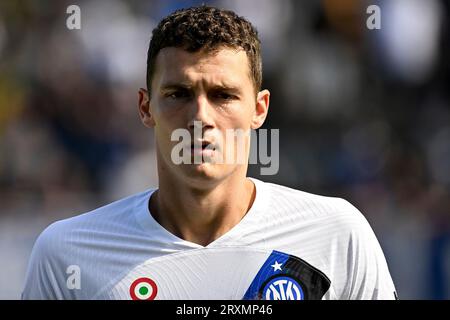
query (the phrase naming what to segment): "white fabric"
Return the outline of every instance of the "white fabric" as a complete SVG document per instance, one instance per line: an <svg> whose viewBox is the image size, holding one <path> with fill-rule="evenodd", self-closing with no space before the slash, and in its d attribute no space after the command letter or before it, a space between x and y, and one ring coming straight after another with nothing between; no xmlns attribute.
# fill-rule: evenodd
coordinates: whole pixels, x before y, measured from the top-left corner
<svg viewBox="0 0 450 320"><path fill-rule="evenodd" d="M271 252L275 250L300 258L319 270L331 281L331 286L322 299L394 299L394 286L381 248L368 222L356 208L343 199L315 195L251 178L256 187L256 198L250 210L236 226L206 247L180 239L166 230L153 219L147 208L152 189L118 201L85 214L54 223L41 234L36 242L31 256L22 299L131 299L130 288L139 277L150 278L157 287L156 299L242 299L248 287ZM73 266L79 269L79 288L73 285Z"/></svg>

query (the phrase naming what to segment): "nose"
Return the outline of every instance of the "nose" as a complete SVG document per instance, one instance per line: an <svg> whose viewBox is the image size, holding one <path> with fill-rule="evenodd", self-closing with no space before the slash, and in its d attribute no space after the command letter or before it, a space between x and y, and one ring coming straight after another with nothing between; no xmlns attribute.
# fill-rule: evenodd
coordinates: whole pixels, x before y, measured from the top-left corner
<svg viewBox="0 0 450 320"><path fill-rule="evenodd" d="M202 131L203 132L214 127L213 116L213 107L210 103L205 95L200 95L194 99L191 105L189 118L188 127L191 131L192 129L201 127Z"/></svg>

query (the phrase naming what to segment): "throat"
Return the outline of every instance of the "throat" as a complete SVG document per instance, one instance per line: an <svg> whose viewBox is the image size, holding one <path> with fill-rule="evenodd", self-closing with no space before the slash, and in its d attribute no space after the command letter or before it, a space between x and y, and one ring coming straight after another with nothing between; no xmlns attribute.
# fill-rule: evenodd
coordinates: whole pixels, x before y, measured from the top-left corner
<svg viewBox="0 0 450 320"><path fill-rule="evenodd" d="M149 209L150 213L159 224L170 233L181 239L203 246L207 246L227 233L236 226L237 226L250 209L254 201L256 192L253 182L247 179L248 183L243 191L236 193L240 197L230 197L230 191L224 196L211 195L215 197L182 197L175 199L166 199L161 190L155 191L149 202Z"/></svg>

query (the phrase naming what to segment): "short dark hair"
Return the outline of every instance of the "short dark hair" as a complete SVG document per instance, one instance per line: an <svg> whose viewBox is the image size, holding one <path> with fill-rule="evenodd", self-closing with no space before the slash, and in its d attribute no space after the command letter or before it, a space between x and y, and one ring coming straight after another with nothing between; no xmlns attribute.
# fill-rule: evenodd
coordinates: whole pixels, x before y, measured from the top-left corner
<svg viewBox="0 0 450 320"><path fill-rule="evenodd" d="M161 49L168 47L174 47L181 48L189 52L196 52L202 50L214 51L222 46L233 48L242 48L246 53L249 61L250 73L256 93L261 89L262 77L262 64L260 42L256 28L248 21L244 18L231 11L208 6L200 6L177 10L163 19L153 31L148 51L147 64L147 87L150 93L151 88L151 84L155 70L155 66L157 55Z"/></svg>

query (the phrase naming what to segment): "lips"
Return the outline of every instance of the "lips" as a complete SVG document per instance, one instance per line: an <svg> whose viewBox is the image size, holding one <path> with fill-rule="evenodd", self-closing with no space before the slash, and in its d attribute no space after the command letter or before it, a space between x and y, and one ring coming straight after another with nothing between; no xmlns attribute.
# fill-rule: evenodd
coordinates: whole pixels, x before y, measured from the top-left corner
<svg viewBox="0 0 450 320"><path fill-rule="evenodd" d="M215 144L212 143L208 141L196 141L191 143L191 148L192 150L196 149L209 150L213 151L217 149L216 148Z"/></svg>
<svg viewBox="0 0 450 320"><path fill-rule="evenodd" d="M204 161L208 162L214 157L216 150L216 145L208 141L204 140L202 141L196 141L192 143L191 144L191 154L194 158L194 164L197 163L196 160L201 162L198 163L203 163Z"/></svg>

